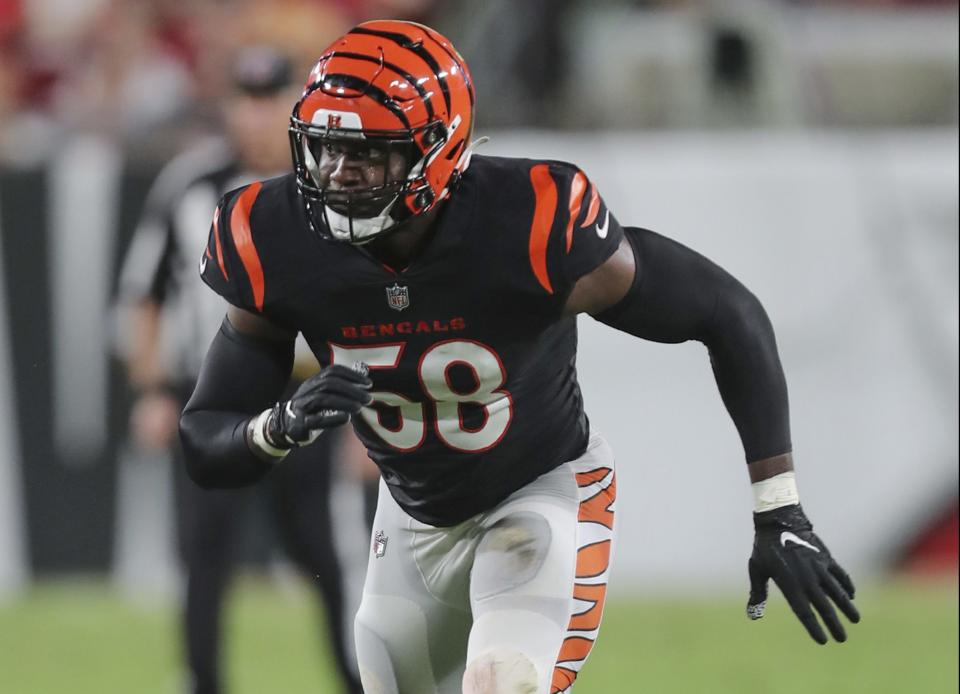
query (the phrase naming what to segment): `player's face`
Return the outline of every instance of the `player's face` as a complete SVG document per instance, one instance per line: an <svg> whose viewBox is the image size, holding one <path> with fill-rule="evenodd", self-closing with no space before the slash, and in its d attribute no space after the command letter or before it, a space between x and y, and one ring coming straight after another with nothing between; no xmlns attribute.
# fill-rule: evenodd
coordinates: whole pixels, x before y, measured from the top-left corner
<svg viewBox="0 0 960 694"><path fill-rule="evenodd" d="M317 163L317 185L328 193L328 204L335 209L339 208L337 193L347 194L381 188L404 180L410 168L410 157L394 143L381 142L371 139L330 139L319 140L312 147L312 153ZM374 195L368 203L359 203L353 199L351 213L361 217L371 217L380 213L385 202L382 196Z"/></svg>

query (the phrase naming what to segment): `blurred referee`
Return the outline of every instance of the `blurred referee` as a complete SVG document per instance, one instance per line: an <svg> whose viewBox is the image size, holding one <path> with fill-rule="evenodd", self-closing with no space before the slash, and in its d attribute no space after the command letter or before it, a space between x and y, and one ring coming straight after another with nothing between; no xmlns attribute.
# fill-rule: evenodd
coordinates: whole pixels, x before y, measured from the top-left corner
<svg viewBox="0 0 960 694"><path fill-rule="evenodd" d="M289 147L284 126L297 93L291 60L278 49L261 45L240 50L232 64L231 94L224 102L223 115L229 141L210 141L174 159L163 169L152 187L121 271L120 300L130 341L127 361L130 384L135 394L130 421L132 441L144 451L170 449L178 462L181 455L176 434L177 417L193 387L203 357L224 316L226 306L216 294L203 287L196 264L207 238L212 213L222 193L251 181L281 174L290 169ZM244 518L256 494L267 490L287 552L317 588L326 607L329 637L346 692L361 692L352 645L352 614L345 614L341 576L332 536L330 506L332 447L349 458L362 449L341 436L322 437L315 445L293 452L270 476L265 485L246 490L204 491L187 481L182 464L177 464L178 541L187 576L183 625L192 694L221 694L225 691L219 665L221 607L245 525Z"/></svg>

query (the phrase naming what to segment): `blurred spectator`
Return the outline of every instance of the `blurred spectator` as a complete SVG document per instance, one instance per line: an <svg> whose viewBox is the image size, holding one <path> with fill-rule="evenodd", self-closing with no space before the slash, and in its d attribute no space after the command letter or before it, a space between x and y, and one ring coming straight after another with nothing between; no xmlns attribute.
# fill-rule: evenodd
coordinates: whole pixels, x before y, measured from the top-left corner
<svg viewBox="0 0 960 694"><path fill-rule="evenodd" d="M5 64L13 66L12 86L17 108L4 122L0 108L0 125L5 131L0 148L0 156L27 164L45 157L71 130L93 131L115 141L124 141L136 134L165 125L182 115L193 99L195 46L191 45L183 30L210 0L192 3L189 15L170 11L171 4L156 0L100 0L66 5L49 0L19 5L15 27L0 45Z"/></svg>
<svg viewBox="0 0 960 694"><path fill-rule="evenodd" d="M274 47L246 46L232 60L232 91L222 105L229 140L196 147L172 161L161 173L153 188L124 264L120 290L130 341L128 362L130 383L137 394L131 412L131 438L143 451L174 447L177 416L192 388L204 351L223 318L225 306L217 295L202 285L197 269L218 197L228 190L253 180L282 173L290 167L285 125L300 82L291 59ZM179 524L180 543L187 574L184 634L194 694L218 694L224 690L219 664L220 610L252 495L267 489L271 494L280 532L290 555L318 590L326 607L328 632L346 692L361 692L352 652L352 611L346 605L332 529L330 494L333 458L342 457L356 470L373 471L370 487L375 487L375 470L360 446L351 444L352 432L342 434L323 437L311 447L293 452L263 484L251 490L205 491L191 484L178 464ZM299 377L309 375L309 367L301 360Z"/></svg>
<svg viewBox="0 0 960 694"><path fill-rule="evenodd" d="M163 23L157 15L158 7L152 3L142 3L131 0L111 0L81 38L76 61L69 65L53 96L53 107L58 117L74 127L113 133L128 140L136 133L150 130L181 115L193 94L188 61L183 54L164 42Z"/></svg>

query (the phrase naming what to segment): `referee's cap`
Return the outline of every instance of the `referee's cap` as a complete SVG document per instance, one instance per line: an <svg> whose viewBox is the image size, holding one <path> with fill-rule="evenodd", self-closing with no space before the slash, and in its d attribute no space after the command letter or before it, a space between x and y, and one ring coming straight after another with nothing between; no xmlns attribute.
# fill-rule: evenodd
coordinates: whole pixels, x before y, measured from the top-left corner
<svg viewBox="0 0 960 694"><path fill-rule="evenodd" d="M239 91L254 96L270 96L290 86L293 82L293 65L291 60L285 53L271 45L253 45L242 48L234 54L231 71L232 84Z"/></svg>

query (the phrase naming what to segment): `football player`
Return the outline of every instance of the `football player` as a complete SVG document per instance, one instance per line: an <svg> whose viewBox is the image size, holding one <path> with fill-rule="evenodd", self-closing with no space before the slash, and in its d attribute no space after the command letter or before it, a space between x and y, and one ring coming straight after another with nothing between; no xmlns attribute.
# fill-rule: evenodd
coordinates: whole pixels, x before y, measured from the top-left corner
<svg viewBox="0 0 960 694"><path fill-rule="evenodd" d="M834 607L856 622L852 583L816 535L799 504L792 463L786 387L770 322L758 300L724 270L679 244L646 229L621 227L584 171L564 162L473 156L474 89L467 66L449 41L429 27L397 20L361 23L327 49L313 70L291 116L292 174L239 188L222 198L212 225L202 278L231 304L180 423L193 479L205 486L249 485L282 463L287 452L350 420L383 474L363 601L356 619L357 650L365 692L548 693L570 690L598 634L613 543L616 485L612 451L585 416L575 368L577 314L583 313L641 338L673 343L696 339L708 346L719 390L742 439L754 492L756 536L750 564L749 616L761 617L769 578L774 579L815 641L826 644L826 630L839 642L847 637ZM289 375L294 337L302 333L324 368L286 401L276 402Z"/></svg>

